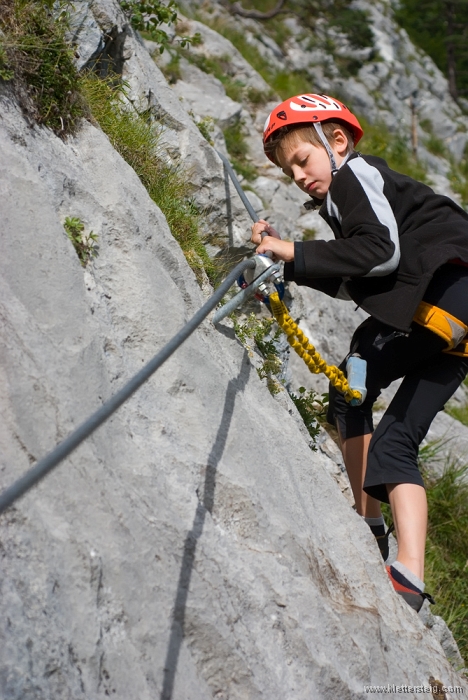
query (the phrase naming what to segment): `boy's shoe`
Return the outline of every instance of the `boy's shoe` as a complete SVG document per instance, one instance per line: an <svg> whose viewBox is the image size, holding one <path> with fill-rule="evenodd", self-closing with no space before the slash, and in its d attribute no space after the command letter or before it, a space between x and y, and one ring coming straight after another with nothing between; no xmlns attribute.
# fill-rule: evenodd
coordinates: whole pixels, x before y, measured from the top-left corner
<svg viewBox="0 0 468 700"><path fill-rule="evenodd" d="M371 526L371 530L374 535L381 553L384 562L388 559L389 553L389 543L388 541L389 535L395 530L393 522L388 529L386 533L383 525L375 527Z"/></svg>
<svg viewBox="0 0 468 700"><path fill-rule="evenodd" d="M435 604L435 602L431 595L427 593L419 591L403 584L396 580L392 574L391 566L387 566L386 569L390 580L396 592L418 613L421 608L426 598L431 604Z"/></svg>

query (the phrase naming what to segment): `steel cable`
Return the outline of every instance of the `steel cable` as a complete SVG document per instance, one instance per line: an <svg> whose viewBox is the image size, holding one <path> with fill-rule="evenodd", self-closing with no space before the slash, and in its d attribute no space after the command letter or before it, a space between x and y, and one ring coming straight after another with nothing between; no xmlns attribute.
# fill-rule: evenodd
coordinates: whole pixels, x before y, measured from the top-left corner
<svg viewBox="0 0 468 700"><path fill-rule="evenodd" d="M121 405L134 394L196 329L221 300L224 295L236 280L247 268L255 267L255 262L251 259L242 262L235 267L215 292L183 328L135 375L125 385L51 452L39 461L20 478L0 494L0 515L4 511L36 484L73 451L114 413Z"/></svg>

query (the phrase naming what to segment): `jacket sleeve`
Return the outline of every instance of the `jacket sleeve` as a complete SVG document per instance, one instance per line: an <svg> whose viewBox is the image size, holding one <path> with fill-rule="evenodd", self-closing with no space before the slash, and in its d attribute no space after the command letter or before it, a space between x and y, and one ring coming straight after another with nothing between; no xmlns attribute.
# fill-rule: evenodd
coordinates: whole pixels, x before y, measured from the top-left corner
<svg viewBox="0 0 468 700"><path fill-rule="evenodd" d="M353 277L385 276L395 271L398 266L400 257L398 226L390 204L384 193L384 180L380 171L360 156L349 160L338 173L332 183L326 200L327 214L333 229L339 232L337 239L329 241L309 241L297 244L298 266L296 275L308 278Z"/></svg>
<svg viewBox="0 0 468 700"><path fill-rule="evenodd" d="M321 278L313 278L298 274L297 275L295 262L293 262L284 264L284 275L285 281L293 281L300 286L307 286L322 292L331 297L338 298L349 298L344 289L343 279L341 277ZM295 247L298 245L296 242Z"/></svg>

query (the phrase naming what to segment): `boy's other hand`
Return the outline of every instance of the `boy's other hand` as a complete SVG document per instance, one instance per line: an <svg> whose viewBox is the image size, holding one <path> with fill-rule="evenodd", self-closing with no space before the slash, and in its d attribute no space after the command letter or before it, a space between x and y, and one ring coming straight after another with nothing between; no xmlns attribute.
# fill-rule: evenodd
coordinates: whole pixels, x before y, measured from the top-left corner
<svg viewBox="0 0 468 700"><path fill-rule="evenodd" d="M261 234L265 233L269 236L273 237L277 239L281 239L281 237L277 231L265 220L260 219L259 221L253 224L252 229L252 233L251 242L257 245L261 243Z"/></svg>
<svg viewBox="0 0 468 700"><path fill-rule="evenodd" d="M265 236L256 250L257 254L263 254L269 251L273 254L273 260L282 260L285 262L290 262L294 260L294 243L292 242L280 240L271 236Z"/></svg>

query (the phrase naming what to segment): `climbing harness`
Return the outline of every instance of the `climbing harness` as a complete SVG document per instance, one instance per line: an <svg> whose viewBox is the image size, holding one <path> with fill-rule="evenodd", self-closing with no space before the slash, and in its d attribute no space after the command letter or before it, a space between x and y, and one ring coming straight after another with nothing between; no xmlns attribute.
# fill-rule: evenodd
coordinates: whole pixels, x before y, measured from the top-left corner
<svg viewBox="0 0 468 700"><path fill-rule="evenodd" d="M413 320L417 323L427 328L446 341L448 347L442 352L464 357L468 357L468 326L448 312L428 302L422 301L419 305Z"/></svg>
<svg viewBox="0 0 468 700"><path fill-rule="evenodd" d="M285 333L289 344L304 361L311 372L315 374L324 373L335 388L344 394L345 398L352 406L359 405L365 400L366 393L365 384L362 380L366 365L365 361L356 356L351 356L348 360L348 365L354 368L355 376L359 374L359 389L351 387L350 381L338 367L327 364L291 317L286 307L279 297L278 292L273 292L269 297L271 311L278 324Z"/></svg>

